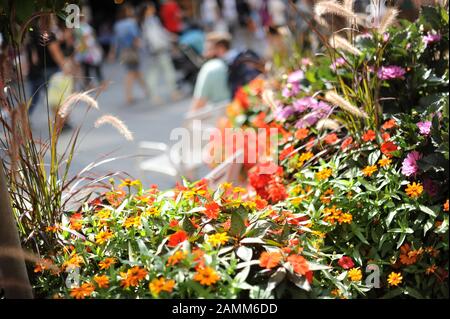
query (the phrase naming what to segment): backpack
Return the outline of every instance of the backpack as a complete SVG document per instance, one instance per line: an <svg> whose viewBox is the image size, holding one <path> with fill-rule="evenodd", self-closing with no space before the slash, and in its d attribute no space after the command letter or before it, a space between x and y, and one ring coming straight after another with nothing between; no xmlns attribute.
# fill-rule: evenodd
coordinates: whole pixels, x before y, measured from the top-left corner
<svg viewBox="0 0 450 319"><path fill-rule="evenodd" d="M263 73L264 63L260 57L254 51L250 50L245 50L238 54L231 64L229 66L229 74L228 79L230 88L233 96L240 87L244 86L250 82L259 75Z"/></svg>

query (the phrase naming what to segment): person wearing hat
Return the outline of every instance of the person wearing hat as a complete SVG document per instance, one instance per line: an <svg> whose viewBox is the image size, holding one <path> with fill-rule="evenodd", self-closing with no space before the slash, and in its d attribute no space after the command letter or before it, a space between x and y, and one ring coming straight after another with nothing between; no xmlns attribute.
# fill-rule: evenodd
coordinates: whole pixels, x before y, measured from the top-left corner
<svg viewBox="0 0 450 319"><path fill-rule="evenodd" d="M193 99L191 107L191 111L195 111L200 109L209 103L218 103L232 99L228 81L228 60L230 60L230 55L234 52L231 49L231 36L229 33L219 32L214 32L207 35L204 51L204 55L207 61L200 69L195 85L194 90Z"/></svg>

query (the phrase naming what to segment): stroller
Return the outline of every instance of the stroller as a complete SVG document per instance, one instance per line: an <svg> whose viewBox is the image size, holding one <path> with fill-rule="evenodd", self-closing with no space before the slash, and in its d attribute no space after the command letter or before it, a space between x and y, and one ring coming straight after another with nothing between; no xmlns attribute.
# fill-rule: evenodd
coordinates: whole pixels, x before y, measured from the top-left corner
<svg viewBox="0 0 450 319"><path fill-rule="evenodd" d="M204 35L201 30L194 28L189 28L183 32L178 41L175 45L172 57L176 70L181 71L183 75L179 82L191 84L193 88L200 69L204 62L204 58L202 56L202 47L204 40Z"/></svg>

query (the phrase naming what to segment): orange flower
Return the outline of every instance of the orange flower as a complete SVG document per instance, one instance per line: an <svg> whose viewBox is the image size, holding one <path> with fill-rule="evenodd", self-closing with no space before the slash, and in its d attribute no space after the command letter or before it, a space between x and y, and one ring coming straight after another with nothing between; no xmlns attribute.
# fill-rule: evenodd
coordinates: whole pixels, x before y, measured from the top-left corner
<svg viewBox="0 0 450 319"><path fill-rule="evenodd" d="M182 251L178 250L173 255L169 256L168 260L167 265L173 266L177 264L181 261L186 257L186 253Z"/></svg>
<svg viewBox="0 0 450 319"><path fill-rule="evenodd" d="M188 239L188 235L185 231L181 230L178 231L170 236L169 239L168 246L171 247L175 247L179 244L187 240Z"/></svg>
<svg viewBox="0 0 450 319"><path fill-rule="evenodd" d="M447 212L449 211L449 199L447 199L443 206L443 210Z"/></svg>
<svg viewBox="0 0 450 319"><path fill-rule="evenodd" d="M368 130L362 137L363 141L365 142L374 141L376 138L376 133L372 130Z"/></svg>
<svg viewBox="0 0 450 319"><path fill-rule="evenodd" d="M219 216L220 211L220 207L216 202L206 203L205 206L206 210L202 213L204 214L210 219L217 219Z"/></svg>
<svg viewBox="0 0 450 319"><path fill-rule="evenodd" d="M127 270L127 272L126 273L122 272L120 274L122 278L121 283L121 287L122 285L125 289L131 286L135 287L138 286L140 281L141 281L147 276L148 272L144 269L137 266Z"/></svg>
<svg viewBox="0 0 450 319"><path fill-rule="evenodd" d="M411 185L409 182L405 191L407 195L411 198L419 198L423 191L423 187L421 183L419 183L413 182Z"/></svg>
<svg viewBox="0 0 450 319"><path fill-rule="evenodd" d="M388 141L391 137L389 133L383 133L382 136L383 141Z"/></svg>
<svg viewBox="0 0 450 319"><path fill-rule="evenodd" d="M163 277L162 277L158 279L153 279L149 285L150 292L154 295L158 295L163 291L168 292L168 293L172 292L175 285L175 281L173 280L167 280Z"/></svg>
<svg viewBox="0 0 450 319"><path fill-rule="evenodd" d="M416 253L411 253L415 251L413 251L408 243L406 243L400 247L400 262L405 265L411 265L416 263L417 262L418 254Z"/></svg>
<svg viewBox="0 0 450 319"><path fill-rule="evenodd" d="M97 284L99 288L109 288L109 280L108 276L104 275L98 276L94 276L94 280Z"/></svg>
<svg viewBox="0 0 450 319"><path fill-rule="evenodd" d="M433 264L434 265L432 265L426 269L425 273L428 275L435 273L436 269L437 271L437 266Z"/></svg>
<svg viewBox="0 0 450 319"><path fill-rule="evenodd" d="M122 202L126 196L126 192L122 190L119 190L115 191L107 192L105 196L107 201L114 207L118 207Z"/></svg>
<svg viewBox="0 0 450 319"><path fill-rule="evenodd" d="M280 262L282 258L282 256L280 252L263 252L260 257L259 259L259 263L260 267L264 268L269 269L276 267Z"/></svg>
<svg viewBox="0 0 450 319"><path fill-rule="evenodd" d="M303 256L299 255L292 255L287 258L287 261L293 266L294 272L303 276L310 271L309 270L309 266L307 261Z"/></svg>
<svg viewBox="0 0 450 319"><path fill-rule="evenodd" d="M398 148L393 142L389 141L388 142L384 142L381 146L381 152L385 155L389 157L390 157L393 155L389 153L391 153L399 149Z"/></svg>
<svg viewBox="0 0 450 319"><path fill-rule="evenodd" d="M385 167L389 166L392 162L392 160L388 158L383 158L379 160L378 163L380 166L381 167Z"/></svg>
<svg viewBox="0 0 450 319"><path fill-rule="evenodd" d="M377 166L375 165L370 165L372 166L368 166L363 169L362 172L366 177L369 177L373 175L377 170Z"/></svg>
<svg viewBox="0 0 450 319"><path fill-rule="evenodd" d="M298 129L295 133L295 138L301 140L305 139L309 134L309 129L307 128L302 128Z"/></svg>
<svg viewBox="0 0 450 319"><path fill-rule="evenodd" d="M69 227L74 230L78 231L81 230L82 226L82 217L81 213L74 213L70 218L69 224L70 223Z"/></svg>
<svg viewBox="0 0 450 319"><path fill-rule="evenodd" d="M326 139L324 139L327 144L334 144L338 139L337 135L334 133L330 133L332 134L328 134L325 138Z"/></svg>
<svg viewBox="0 0 450 319"><path fill-rule="evenodd" d="M220 280L219 276L212 268L208 267L198 267L197 269L197 273L195 274L193 278L194 280L199 282L201 285L210 286Z"/></svg>
<svg viewBox="0 0 450 319"><path fill-rule="evenodd" d="M80 287L71 289L70 296L76 299L84 299L87 297L91 296L94 291L95 291L95 286L90 283L85 283Z"/></svg>
<svg viewBox="0 0 450 319"><path fill-rule="evenodd" d="M382 129L386 130L389 129L396 127L397 124L395 120L393 119L389 119L391 120L387 120L382 126Z"/></svg>
<svg viewBox="0 0 450 319"><path fill-rule="evenodd" d="M105 270L110 268L112 265L116 263L116 260L113 258L107 257L109 258L105 258L103 261L99 262L99 266L101 270Z"/></svg>
<svg viewBox="0 0 450 319"><path fill-rule="evenodd" d="M353 143L353 139L351 136L347 138L342 142L341 147L341 149L344 150L348 148Z"/></svg>
<svg viewBox="0 0 450 319"><path fill-rule="evenodd" d="M136 228L140 226L141 224L141 217L139 216L134 216L130 217L129 217L124 221L123 226L128 229L129 228L134 227Z"/></svg>

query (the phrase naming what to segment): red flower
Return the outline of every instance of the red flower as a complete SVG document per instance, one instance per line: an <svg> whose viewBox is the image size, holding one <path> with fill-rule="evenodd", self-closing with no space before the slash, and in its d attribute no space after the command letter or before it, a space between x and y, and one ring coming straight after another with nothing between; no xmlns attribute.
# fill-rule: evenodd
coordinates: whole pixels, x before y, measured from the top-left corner
<svg viewBox="0 0 450 319"><path fill-rule="evenodd" d="M381 146L381 151L384 155L389 156L393 156L389 153L395 152L394 151L398 150L397 144L396 146L393 142L387 141L389 142L384 142Z"/></svg>
<svg viewBox="0 0 450 319"><path fill-rule="evenodd" d="M385 142L389 140L391 137L389 133L383 133L382 136L383 141L385 141Z"/></svg>
<svg viewBox="0 0 450 319"><path fill-rule="evenodd" d="M312 284L313 280L313 273L312 271L308 271L305 276L309 283L310 284Z"/></svg>
<svg viewBox="0 0 450 319"><path fill-rule="evenodd" d="M178 221L176 219L172 219L169 224L169 227L174 228L178 226Z"/></svg>
<svg viewBox="0 0 450 319"><path fill-rule="evenodd" d="M351 136L347 138L342 142L341 147L341 149L344 150L350 146L353 142L353 138Z"/></svg>
<svg viewBox="0 0 450 319"><path fill-rule="evenodd" d="M250 104L249 102L248 95L242 87L238 89L235 95L234 99L239 102L241 106L245 109L247 109L248 108Z"/></svg>
<svg viewBox="0 0 450 319"><path fill-rule="evenodd" d="M179 244L183 242L188 239L188 234L184 231L182 230L180 230L170 236L169 239L168 246L171 247L175 247Z"/></svg>
<svg viewBox="0 0 450 319"><path fill-rule="evenodd" d="M299 255L292 255L287 258L287 260L293 267L295 273L305 276L309 271L309 266L307 261L303 256Z"/></svg>
<svg viewBox="0 0 450 319"><path fill-rule="evenodd" d="M263 199L258 198L255 200L256 208L259 210L261 210L265 208L266 206L267 208L268 203L267 201Z"/></svg>
<svg viewBox="0 0 450 319"><path fill-rule="evenodd" d="M393 119L391 119L387 121L382 125L382 129L386 130L389 129L396 127L397 124L395 120Z"/></svg>
<svg viewBox="0 0 450 319"><path fill-rule="evenodd" d="M290 147L283 149L279 156L280 161L282 161L286 158L287 158L289 154L290 154L294 151L294 147L291 145Z"/></svg>
<svg viewBox="0 0 450 319"><path fill-rule="evenodd" d="M344 256L339 259L338 264L344 269L350 269L354 267L354 263L351 257L345 256Z"/></svg>
<svg viewBox="0 0 450 319"><path fill-rule="evenodd" d="M325 142L328 144L334 144L338 139L337 135L334 133L330 133L332 134L328 134L325 138Z"/></svg>
<svg viewBox="0 0 450 319"><path fill-rule="evenodd" d="M274 204L287 198L288 196L284 185L283 184L276 181L271 181L268 186L267 192L268 194L268 199Z"/></svg>
<svg viewBox="0 0 450 319"><path fill-rule="evenodd" d="M362 137L363 141L365 142L374 141L376 138L376 133L372 130L368 130Z"/></svg>
<svg viewBox="0 0 450 319"><path fill-rule="evenodd" d="M219 215L220 211L220 207L216 202L206 203L205 206L206 210L203 212L208 218L213 219L217 219Z"/></svg>

